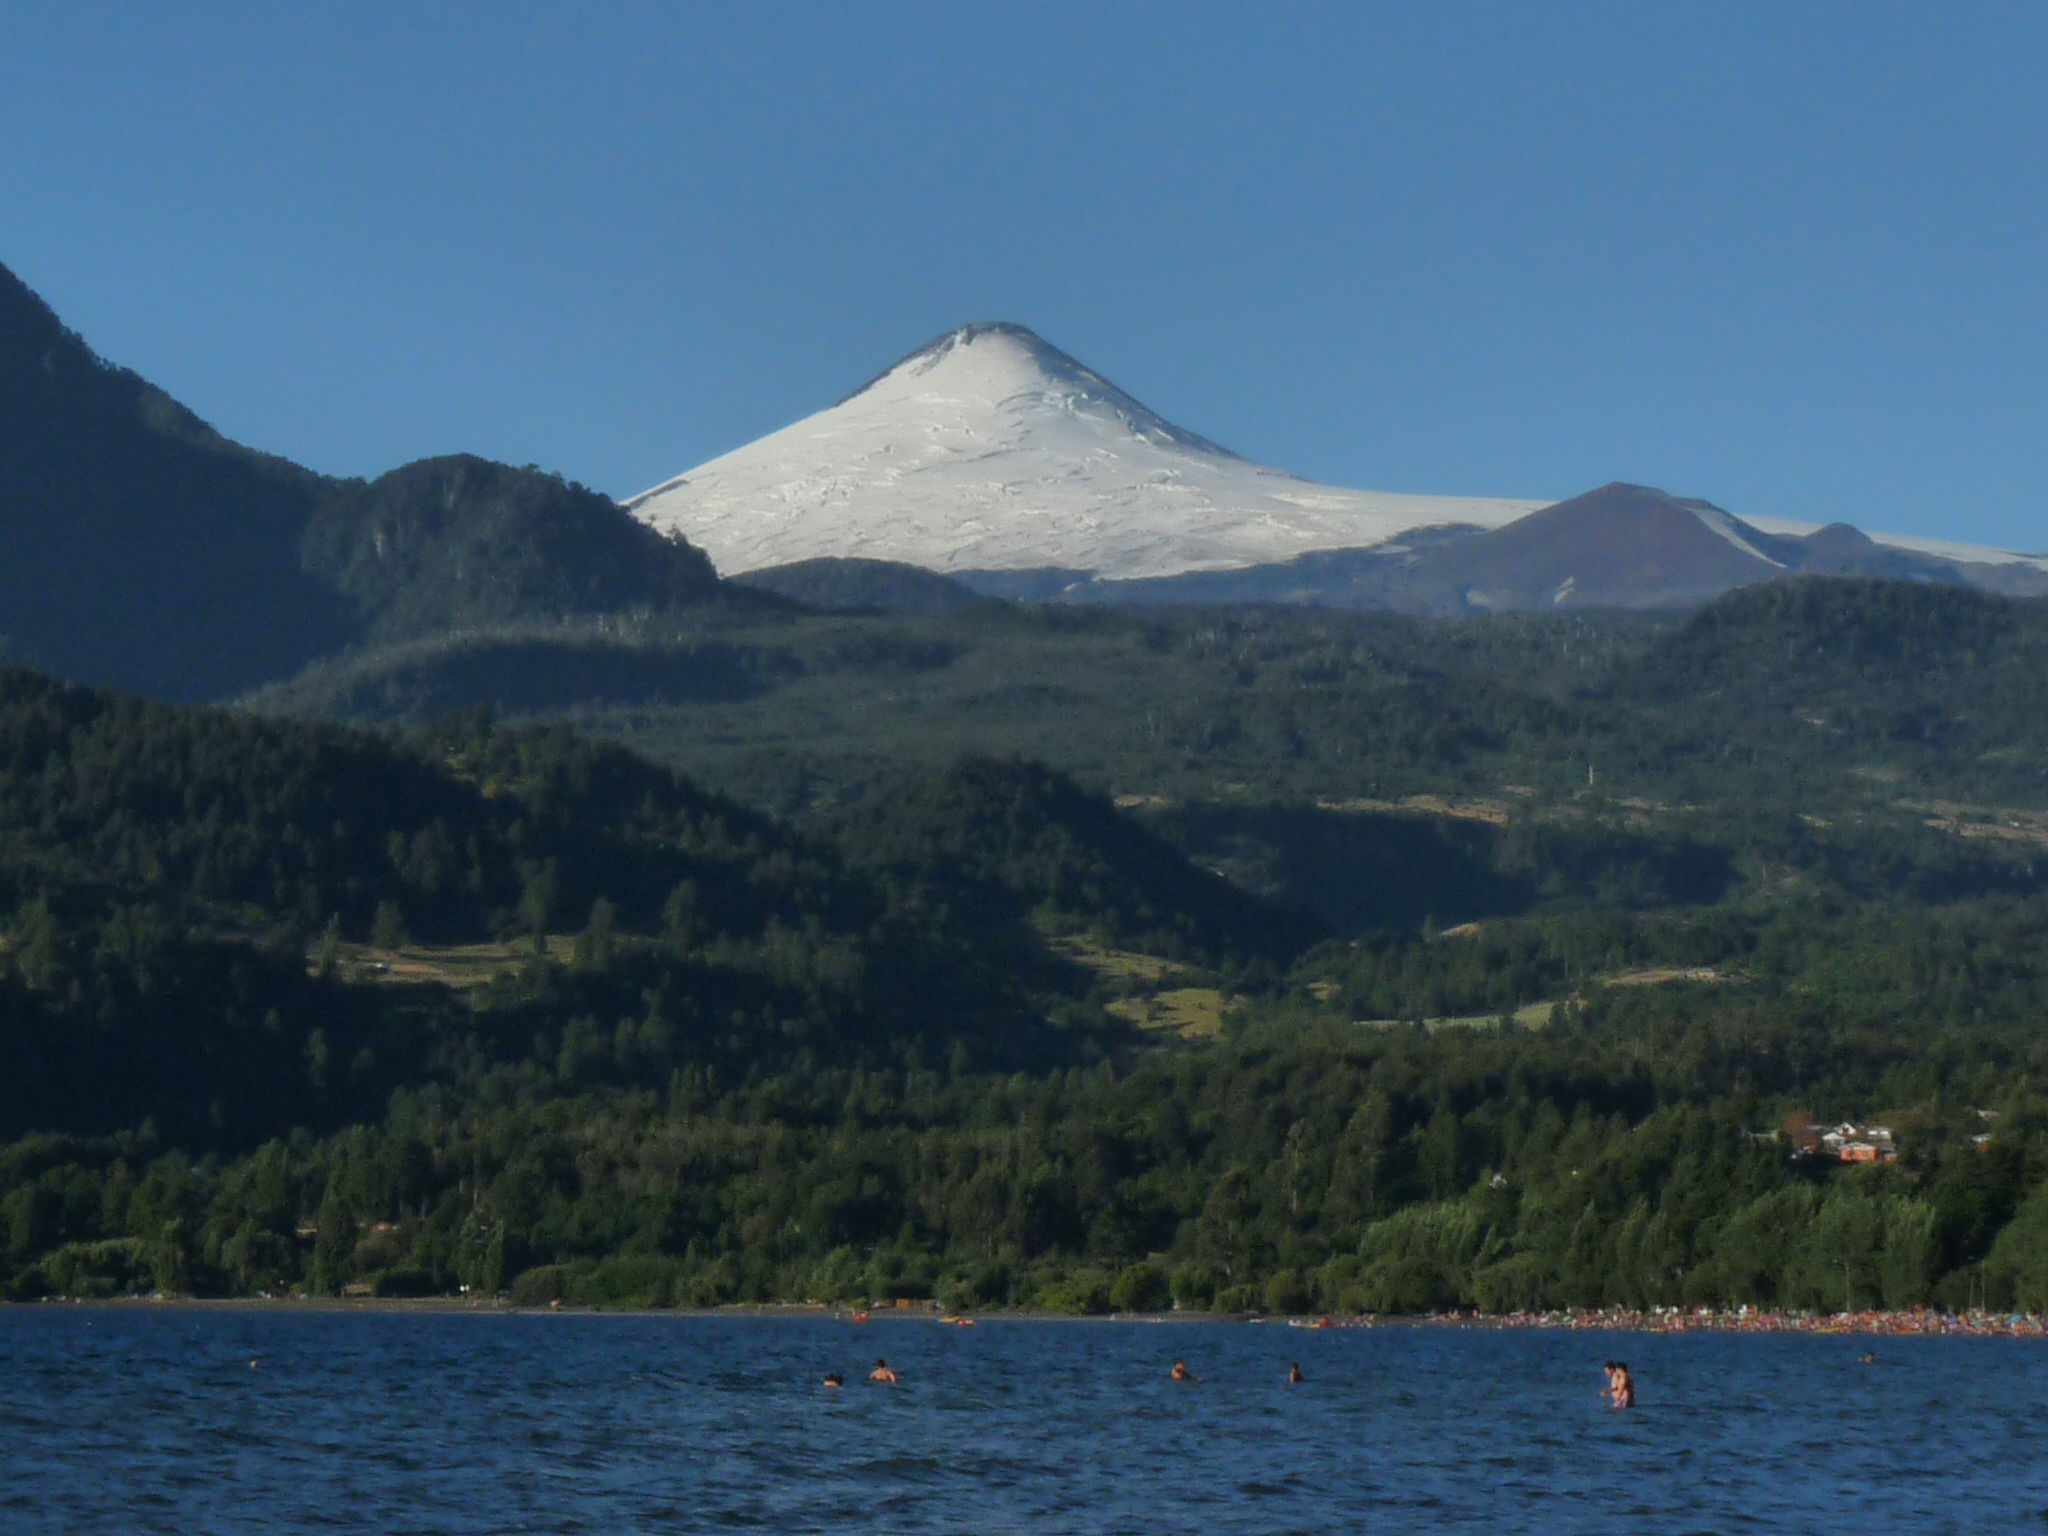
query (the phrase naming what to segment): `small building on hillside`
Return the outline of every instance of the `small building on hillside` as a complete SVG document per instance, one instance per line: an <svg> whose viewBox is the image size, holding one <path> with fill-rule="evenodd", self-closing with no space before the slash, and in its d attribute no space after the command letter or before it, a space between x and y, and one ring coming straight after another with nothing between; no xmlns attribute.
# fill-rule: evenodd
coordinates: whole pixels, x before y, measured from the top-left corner
<svg viewBox="0 0 2048 1536"><path fill-rule="evenodd" d="M1861 1125L1845 1122L1828 1129L1819 1138L1821 1151L1841 1162L1864 1164L1897 1162L1898 1156L1895 1141L1890 1128L1882 1125Z"/></svg>

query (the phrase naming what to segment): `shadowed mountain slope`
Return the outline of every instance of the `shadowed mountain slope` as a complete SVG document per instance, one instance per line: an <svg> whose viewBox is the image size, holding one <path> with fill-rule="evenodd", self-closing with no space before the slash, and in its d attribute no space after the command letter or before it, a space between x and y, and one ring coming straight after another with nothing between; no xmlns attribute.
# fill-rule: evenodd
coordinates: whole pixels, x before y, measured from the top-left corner
<svg viewBox="0 0 2048 1536"><path fill-rule="evenodd" d="M2000 563L1886 544L1842 523L1802 533L1774 523L1775 532L1700 500L1674 497L1652 488L1616 482L1488 530L1458 525L1416 529L1377 547L1312 552L1283 563L1146 580L1102 581L1080 571L962 573L977 590L1056 601L1147 605L1275 602L1452 617L1478 613L1600 609L1649 611L1693 608L1731 589L1800 574L1855 575L1983 588L2018 595L2048 595L2048 570L2017 557Z"/></svg>
<svg viewBox="0 0 2048 1536"><path fill-rule="evenodd" d="M1535 512L1509 525L1431 550L1416 563L1415 590L1478 609L1526 609L1545 606L1604 607L1681 607L1695 605L1729 589L1784 574L1797 557L1731 515L1702 501L1672 497L1653 488L1614 483Z"/></svg>
<svg viewBox="0 0 2048 1536"><path fill-rule="evenodd" d="M299 570L299 537L324 487L316 475L228 441L153 385L99 358L11 273L0 267L0 521L8 548L0 566L0 631L12 659L178 699L220 695L284 674L344 642L351 632L342 603Z"/></svg>
<svg viewBox="0 0 2048 1536"><path fill-rule="evenodd" d="M306 569L350 600L369 641L405 638L447 630L638 609L666 609L711 600L720 586L707 558L679 538L665 537L626 515L611 500L556 476L461 454L415 462L373 480L342 485L323 500L305 530Z"/></svg>
<svg viewBox="0 0 2048 1536"><path fill-rule="evenodd" d="M229 441L155 386L101 359L13 274L0 267L0 522L8 547L0 568L0 658L181 701L228 696L289 675L346 647L491 625L528 624L622 611L669 612L715 602L721 590L707 559L679 539L660 535L605 498L553 475L461 455L422 461L369 481L336 481Z"/></svg>

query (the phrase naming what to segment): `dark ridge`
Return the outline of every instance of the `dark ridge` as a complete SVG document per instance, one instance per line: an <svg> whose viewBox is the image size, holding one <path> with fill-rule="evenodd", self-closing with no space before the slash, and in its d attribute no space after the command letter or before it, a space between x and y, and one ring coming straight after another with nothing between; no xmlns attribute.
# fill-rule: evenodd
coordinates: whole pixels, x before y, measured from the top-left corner
<svg viewBox="0 0 2048 1536"><path fill-rule="evenodd" d="M664 536L594 491L531 467L519 469L465 454L418 461L367 482L351 482L323 501L305 532L306 568L350 599L369 640L385 641L460 628L641 609L662 610L709 600L720 585L707 557L681 539Z"/></svg>
<svg viewBox="0 0 2048 1536"><path fill-rule="evenodd" d="M729 579L736 584L768 592L813 608L842 611L951 612L971 605L984 599L969 586L943 575L907 563L854 557L822 557L744 573Z"/></svg>
<svg viewBox="0 0 2048 1536"><path fill-rule="evenodd" d="M70 677L115 683L172 699L214 698L286 673L344 642L350 631L339 602L299 570L297 542L326 482L296 465L234 444L141 377L103 361L12 273L0 268L0 516L10 544L0 568L0 652Z"/></svg>

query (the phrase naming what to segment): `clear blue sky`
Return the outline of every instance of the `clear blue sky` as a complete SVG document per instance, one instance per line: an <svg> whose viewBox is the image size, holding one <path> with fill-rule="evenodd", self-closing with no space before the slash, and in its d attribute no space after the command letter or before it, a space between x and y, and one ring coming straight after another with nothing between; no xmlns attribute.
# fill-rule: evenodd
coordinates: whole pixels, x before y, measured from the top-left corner
<svg viewBox="0 0 2048 1536"><path fill-rule="evenodd" d="M462 450L545 466L623 496L830 403L929 337L971 319L1025 322L1170 418L1259 460L1323 481L1381 489L1558 497L1623 477L1746 511L2043 549L2048 539L2048 4L1734 3L1294 5L1110 4L253 4L13 3L0 8L0 256L101 352L160 383L228 434L333 473L373 474L424 454Z"/></svg>

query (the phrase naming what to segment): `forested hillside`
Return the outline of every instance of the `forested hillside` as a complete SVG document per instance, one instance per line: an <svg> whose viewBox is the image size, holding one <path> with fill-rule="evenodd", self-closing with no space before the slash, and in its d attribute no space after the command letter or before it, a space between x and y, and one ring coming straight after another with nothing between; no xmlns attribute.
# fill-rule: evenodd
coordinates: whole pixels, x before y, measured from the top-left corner
<svg viewBox="0 0 2048 1536"><path fill-rule="evenodd" d="M403 717L462 700L453 666L515 661L536 715L560 714L707 767L726 794L558 724L492 725L473 711L390 736L261 716L173 709L9 673L0 692L0 1040L0 1205L9 1293L506 1290L518 1299L671 1303L935 1296L960 1306L1422 1309L1624 1303L2048 1306L2048 1105L2040 1096L2048 959L2039 610L1970 593L1833 581L1738 594L1686 621L1513 619L1453 626L1262 610L1165 616L979 608L948 617L773 617L692 634L660 623L412 647L408 673L366 656L266 702L349 697ZM1883 1123L1899 1159L1857 1169L1805 1150L1810 1122ZM576 670L642 679L630 708L567 704ZM801 811L800 831L745 803Z"/></svg>
<svg viewBox="0 0 2048 1536"><path fill-rule="evenodd" d="M2036 917L1986 910L1907 943L1859 989L1831 999L1813 988L1889 955L1894 935L1801 926L1759 940L1738 977L1597 989L1542 1029L1359 1024L1333 1003L1247 1011L1225 1041L1106 1057L1093 1067L988 1073L966 1052L861 1068L768 1051L746 1065L682 1065L657 1090L616 1083L605 1033L569 1030L474 1097L443 1086L404 1090L334 1135L296 1131L239 1156L192 1156L193 1140L151 1124L106 1136L30 1136L0 1154L13 1293L371 1287L384 1294L508 1289L520 1301L669 1303L936 1296L959 1308L1023 1303L1075 1311L1188 1307L1353 1310L1696 1303L1813 1308L2048 1304L2040 1043L2030 1021L2043 1002ZM1794 1155L1785 1124L1875 1113L1897 1131L1902 1163L1857 1170ZM1573 970L1587 935L1512 937L1495 952ZM1938 981L1962 1017L1899 1013L1899 990ZM1413 952L1369 962L1388 984L1437 962ZM1661 934L1663 945L1706 947L1712 931Z"/></svg>
<svg viewBox="0 0 2048 1536"><path fill-rule="evenodd" d="M1192 866L1166 843L1065 777L1033 762L966 758L936 775L912 775L864 800L831 823L834 840L855 861L878 872L887 884L918 883L949 905L1012 905L1019 915L1034 908L1053 926L1073 926L1150 954L1211 964L1257 959L1285 963L1323 935L1317 923L1265 905L1216 873Z"/></svg>
<svg viewBox="0 0 2048 1536"><path fill-rule="evenodd" d="M983 958L991 949L1037 957L1037 983L1076 981L1013 904L957 911L851 870L837 854L624 752L555 730L501 731L464 719L400 744L345 731L163 706L0 672L0 898L6 1064L0 1072L0 1132L110 1132L146 1121L219 1152L376 1111L395 1087L435 1084L456 1094L565 1091L594 1083L659 1089L687 1062L744 1073L762 1060L881 1061L966 1044L993 1066L1097 1054L1100 1042L1050 1026L1053 1005ZM468 949L498 957L471 991L434 983Z"/></svg>
<svg viewBox="0 0 2048 1536"><path fill-rule="evenodd" d="M1127 613L989 605L956 616L778 617L704 633L559 634L365 656L258 696L262 710L416 722L477 697L463 683L491 669L490 703L617 738L749 803L807 824L832 825L850 806L885 815L905 775L935 783L962 753L1042 761L1125 808L1198 864L1343 932L1439 925L1567 906L1700 904L1797 882L1856 899L1946 900L1973 893L2039 890L2048 838L2048 743L2039 693L2048 674L2048 609L1962 589L1814 578L1736 593L1683 620L1610 614L1440 622L1275 609ZM492 646L516 647L517 665L491 666Z"/></svg>
<svg viewBox="0 0 2048 1536"><path fill-rule="evenodd" d="M720 584L706 557L681 540L664 537L622 513L609 499L555 476L462 455L416 462L366 483L354 481L334 488L317 507L304 534L304 568L353 604L364 641L372 644L534 620L682 608L717 599Z"/></svg>
<svg viewBox="0 0 2048 1536"><path fill-rule="evenodd" d="M547 706L777 811L800 816L870 788L903 761L942 765L963 751L1041 758L1104 791L1185 800L1341 800L1424 793L1670 802L1804 798L1862 806L1912 796L2027 802L2045 790L2042 699L2048 608L1960 588L1842 578L1803 578L1735 592L1686 617L1595 614L1432 621L1276 607L1129 611L985 605L952 615L790 616L720 626L712 665L749 686L662 698L644 679L664 667L677 678L705 669L691 659L706 637L656 623L634 623L616 689L593 675L592 646L620 643L620 631L563 633L523 655L516 684L478 678L460 654L366 653L261 694L263 709L356 721L425 720L444 707L496 701L491 688L578 702Z"/></svg>

